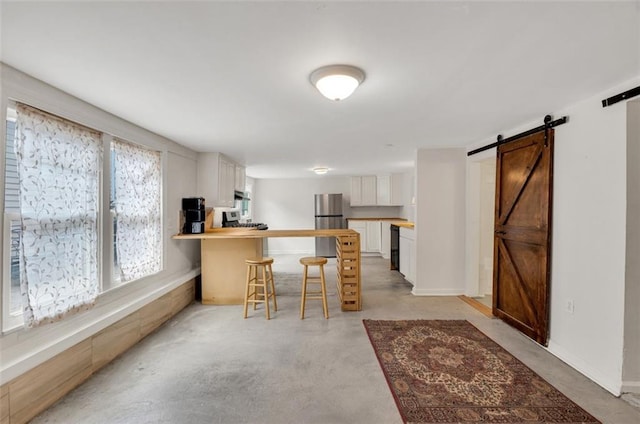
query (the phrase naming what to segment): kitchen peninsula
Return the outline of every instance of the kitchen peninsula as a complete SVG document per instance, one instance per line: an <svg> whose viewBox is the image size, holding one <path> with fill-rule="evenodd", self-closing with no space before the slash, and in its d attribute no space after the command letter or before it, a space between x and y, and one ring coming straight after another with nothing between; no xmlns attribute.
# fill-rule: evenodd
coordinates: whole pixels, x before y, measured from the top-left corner
<svg viewBox="0 0 640 424"><path fill-rule="evenodd" d="M277 237L336 237L337 288L343 311L361 311L360 266L360 237L357 231L348 229L266 230L225 228L213 228L201 234L174 234L173 239L200 239L201 245L202 303L218 305L243 304L246 273L245 259L262 256L262 242L264 238Z"/></svg>

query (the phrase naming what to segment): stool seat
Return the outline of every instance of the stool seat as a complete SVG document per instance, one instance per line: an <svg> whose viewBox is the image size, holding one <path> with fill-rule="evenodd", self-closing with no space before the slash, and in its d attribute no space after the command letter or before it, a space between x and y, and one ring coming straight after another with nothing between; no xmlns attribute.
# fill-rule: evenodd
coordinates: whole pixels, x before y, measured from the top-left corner
<svg viewBox="0 0 640 424"><path fill-rule="evenodd" d="M317 265L323 265L327 263L328 262L327 258L321 257L304 257L299 260L302 265L312 266Z"/></svg>
<svg viewBox="0 0 640 424"><path fill-rule="evenodd" d="M300 319L304 319L305 307L307 299L313 299L322 300L323 310L325 318L329 318L324 270L324 264L328 263L327 258L321 257L304 257L299 260L304 267L302 287L302 292L300 314ZM309 266L319 266L319 276L315 277L309 276ZM319 291L308 291L307 288L308 283L317 283L321 286Z"/></svg>
<svg viewBox="0 0 640 424"><path fill-rule="evenodd" d="M259 258L253 258L245 259L245 263L248 265L260 265L273 264L274 260L273 258L267 257L263 257Z"/></svg>
<svg viewBox="0 0 640 424"><path fill-rule="evenodd" d="M275 288L272 269L273 258L267 257L260 257L258 258L249 258L244 260L247 266L247 273L243 312L244 312L244 318L247 318L248 304L253 302L253 308L255 311L257 303L263 303L265 306L266 320L270 319L269 299L273 300L274 311L277 311L277 304ZM260 274L259 270L263 271Z"/></svg>

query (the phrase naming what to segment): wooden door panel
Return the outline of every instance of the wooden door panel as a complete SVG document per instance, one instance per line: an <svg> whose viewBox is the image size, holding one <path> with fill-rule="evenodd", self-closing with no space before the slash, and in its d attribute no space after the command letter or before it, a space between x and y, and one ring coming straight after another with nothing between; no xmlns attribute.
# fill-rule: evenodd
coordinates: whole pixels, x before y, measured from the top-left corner
<svg viewBox="0 0 640 424"><path fill-rule="evenodd" d="M517 203L514 205L508 220L505 224L514 228L525 229L527 228L537 230L543 229L546 225L546 221L542 215L546 209L546 195L540 190L527 189L526 187L521 193ZM537 166L536 171L532 172L529 177L527 184L537 188L547 184L545 183L544 176Z"/></svg>
<svg viewBox="0 0 640 424"><path fill-rule="evenodd" d="M540 322L536 306L540 298L540 289L544 282L546 271L546 261L542 260L543 253L541 247L525 243L510 240L502 242L499 248L500 261L504 265L500 270L499 277L502 283L499 288L497 299L499 299L499 309L502 315L519 321L528 328L534 329Z"/></svg>
<svg viewBox="0 0 640 424"><path fill-rule="evenodd" d="M505 164L503 167L505 171L502 178L498 180L500 197L499 199L499 222L504 223L509 219L523 192L533 171L535 170L541 153L536 144L527 142L515 149L506 150L501 153L501 159Z"/></svg>
<svg viewBox="0 0 640 424"><path fill-rule="evenodd" d="M540 343L546 345L548 336L550 232L553 137L553 130L548 130L546 138L544 131L498 147L494 252L494 294L493 313Z"/></svg>

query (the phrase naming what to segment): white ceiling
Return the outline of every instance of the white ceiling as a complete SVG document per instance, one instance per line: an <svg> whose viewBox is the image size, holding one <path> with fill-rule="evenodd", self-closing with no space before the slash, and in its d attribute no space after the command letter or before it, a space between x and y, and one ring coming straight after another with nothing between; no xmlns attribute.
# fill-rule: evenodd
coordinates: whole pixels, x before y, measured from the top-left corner
<svg viewBox="0 0 640 424"><path fill-rule="evenodd" d="M218 151L247 166L247 174L259 178L307 177L314 166L329 166L331 176L401 171L412 165L417 148L466 146L530 121L540 121L547 114L639 75L639 2L481 1L346 2L342 1L234 2L207 1L191 2L19 2L1 1L1 61L136 124L199 151ZM365 70L367 78L353 96L339 103L324 99L307 80L316 67L336 63L353 64Z"/></svg>

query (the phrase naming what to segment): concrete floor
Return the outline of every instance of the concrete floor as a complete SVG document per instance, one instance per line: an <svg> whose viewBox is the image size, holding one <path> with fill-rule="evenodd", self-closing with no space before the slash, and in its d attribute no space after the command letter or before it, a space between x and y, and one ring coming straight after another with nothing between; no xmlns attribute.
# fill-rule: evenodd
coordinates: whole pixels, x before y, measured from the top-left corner
<svg viewBox="0 0 640 424"><path fill-rule="evenodd" d="M640 409L610 394L501 321L488 318L455 297L417 297L410 294L411 287L397 272L388 270L388 262L380 258L363 257L363 310L359 312L341 312L336 292L334 262L328 264L330 319L323 319L320 301L309 301L305 320L299 320L299 293L302 268L294 256L276 256L274 267L279 308L270 321L265 320L263 310L251 311L248 319L242 319L242 306L207 306L193 304L38 417L32 423L323 423L402 423L401 418L363 327L362 319L466 319L604 423L635 424L640 423Z"/></svg>

